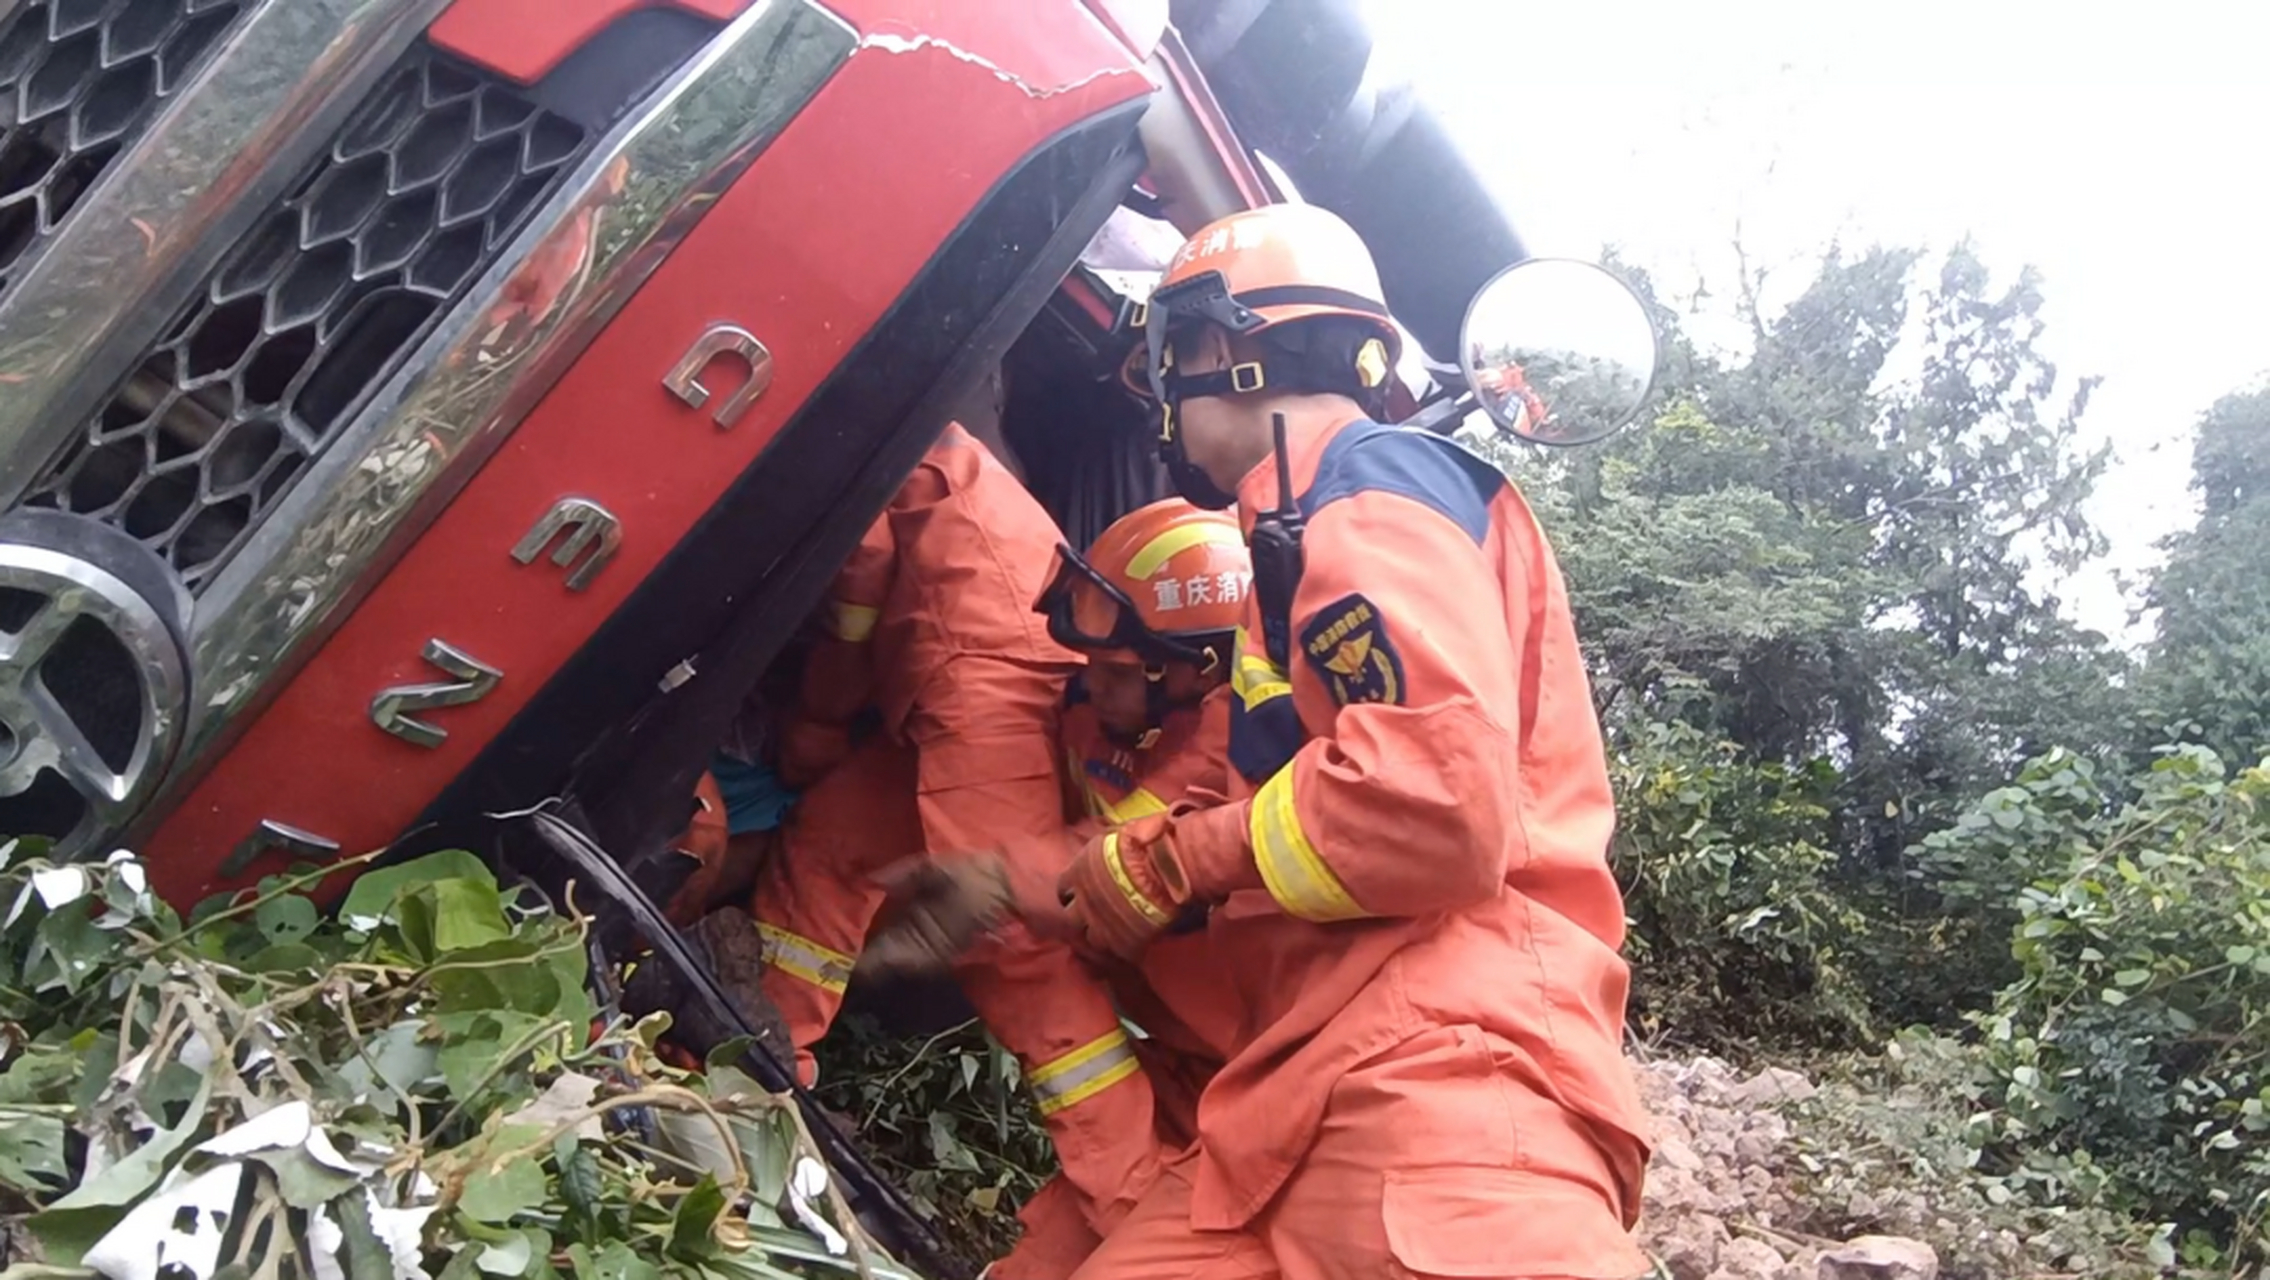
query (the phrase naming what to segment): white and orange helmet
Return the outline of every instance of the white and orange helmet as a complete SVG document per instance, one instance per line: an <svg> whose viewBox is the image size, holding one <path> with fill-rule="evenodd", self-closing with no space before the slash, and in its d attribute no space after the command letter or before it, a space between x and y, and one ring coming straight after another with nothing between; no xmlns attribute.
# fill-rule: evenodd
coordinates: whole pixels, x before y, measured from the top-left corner
<svg viewBox="0 0 2270 1280"><path fill-rule="evenodd" d="M1231 214L1197 231L1172 256L1154 292L1129 317L1142 336L1121 371L1124 384L1162 405L1161 452L1183 495L1207 507L1227 506L1230 500L1191 466L1181 448L1176 409L1187 398L1243 394L1328 392L1348 395L1377 415L1384 409L1402 347L1402 335L1389 314L1376 264L1360 236L1342 218L1316 205L1278 204ZM1185 375L1174 366L1176 334L1207 322L1239 335L1268 339L1265 352L1209 374ZM1354 328L1301 323L1329 319L1355 321Z"/></svg>
<svg viewBox="0 0 2270 1280"><path fill-rule="evenodd" d="M1132 391L1166 400L1175 377L1171 365L1171 338L1185 324L1209 320L1234 333L1257 335L1297 321L1336 317L1360 321L1375 330L1379 346L1363 349L1341 388L1363 391L1385 386L1401 353L1402 335L1390 317L1376 265L1357 232L1331 211L1309 204L1278 204L1231 214L1193 233L1169 261L1155 290L1130 318L1146 338L1129 356L1121 376ZM1272 374L1263 361L1249 361L1221 374L1223 391L1248 392L1269 388ZM1184 388L1182 395L1222 394L1210 386L1205 391ZM1183 377L1183 384L1208 380Z"/></svg>

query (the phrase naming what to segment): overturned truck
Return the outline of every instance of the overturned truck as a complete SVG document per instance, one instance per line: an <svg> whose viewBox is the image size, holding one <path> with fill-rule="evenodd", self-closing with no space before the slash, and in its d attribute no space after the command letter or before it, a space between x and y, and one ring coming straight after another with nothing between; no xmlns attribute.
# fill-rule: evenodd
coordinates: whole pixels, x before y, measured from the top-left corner
<svg viewBox="0 0 2270 1280"><path fill-rule="evenodd" d="M1335 209L1371 241L1396 316L1428 358L1401 405L1406 413L1463 393L1457 346L1470 298L1524 250L1423 102L1377 74L1352 0L0 0L0 834L48 837L66 855L142 850L158 891L182 906L301 861L372 849L473 848L543 885L572 878L597 898L603 946L655 945L724 1020L734 1015L655 909L696 782L858 538L950 416L996 420L993 439L1076 545L1165 488L1144 410L1116 380L1147 281L1184 233L1234 209L1295 197ZM922 1259L923 1231L845 1145L834 1153L877 1235ZM777 1088L793 1084L760 1052L751 1069Z"/></svg>

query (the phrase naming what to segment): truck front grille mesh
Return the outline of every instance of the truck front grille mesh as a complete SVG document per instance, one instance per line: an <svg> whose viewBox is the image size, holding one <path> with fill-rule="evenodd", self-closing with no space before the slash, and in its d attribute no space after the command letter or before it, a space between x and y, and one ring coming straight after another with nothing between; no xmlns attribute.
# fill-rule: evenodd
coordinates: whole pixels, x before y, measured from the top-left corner
<svg viewBox="0 0 2270 1280"><path fill-rule="evenodd" d="M0 17L0 295L155 114L156 108L187 81L243 12L245 0L28 0L9 17Z"/></svg>
<svg viewBox="0 0 2270 1280"><path fill-rule="evenodd" d="M591 130L536 105L525 92L421 44L358 110L309 174L215 270L197 300L36 484L30 501L102 518L164 554L194 590L210 578L378 384L395 371L438 316L460 299L547 195L559 186L594 140Z"/></svg>

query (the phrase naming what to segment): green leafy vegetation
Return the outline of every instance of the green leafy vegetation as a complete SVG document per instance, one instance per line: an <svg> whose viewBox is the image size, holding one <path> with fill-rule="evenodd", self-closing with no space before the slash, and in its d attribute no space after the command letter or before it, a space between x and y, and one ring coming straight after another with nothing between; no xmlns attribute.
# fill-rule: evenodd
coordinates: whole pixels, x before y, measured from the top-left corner
<svg viewBox="0 0 2270 1280"><path fill-rule="evenodd" d="M863 1017L842 1018L816 1051L821 1063L819 1095L825 1104L848 1120L917 1210L937 1221L974 1271L1012 1247L1018 1235L1014 1212L1056 1168L1054 1155L1015 1058L974 1021L910 1042L890 1038Z"/></svg>
<svg viewBox="0 0 2270 1280"><path fill-rule="evenodd" d="M138 861L64 867L20 857L0 871L0 1196L19 1276L215 1280L465 1280L509 1276L537 1280L740 1280L823 1275L903 1276L844 1211L793 1106L726 1068L699 1075L670 1070L652 1052L665 1022L599 1024L589 995L583 923L503 891L477 858L446 852L362 875L331 920L304 893L316 876L271 880L237 899L208 902L185 921L148 893Z"/></svg>

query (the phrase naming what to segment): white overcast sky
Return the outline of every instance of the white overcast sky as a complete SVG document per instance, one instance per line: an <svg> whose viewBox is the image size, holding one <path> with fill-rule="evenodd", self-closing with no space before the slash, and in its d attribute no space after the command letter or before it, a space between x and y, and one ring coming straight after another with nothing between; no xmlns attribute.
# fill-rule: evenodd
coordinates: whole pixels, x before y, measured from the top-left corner
<svg viewBox="0 0 2270 1280"><path fill-rule="evenodd" d="M1827 242L1920 244L1939 251L1968 234L2000 280L2030 262L2045 272L2045 350L2065 374L2105 378L2085 422L2119 451L2094 511L2114 542L2113 564L2132 571L2157 562L2151 541L2193 518L2186 486L2191 423L2216 398L2270 371L2270 250L2270 3L2161 0L2149 5L2021 0L1857 4L1784 0L1366 0L1386 55L1415 73L1501 195L1535 253L1590 257L1612 242L1674 290L1703 279L1728 298L1736 226L1753 257L1795 289ZM2130 603L2101 569L2064 589L2075 616L2121 635Z"/></svg>

